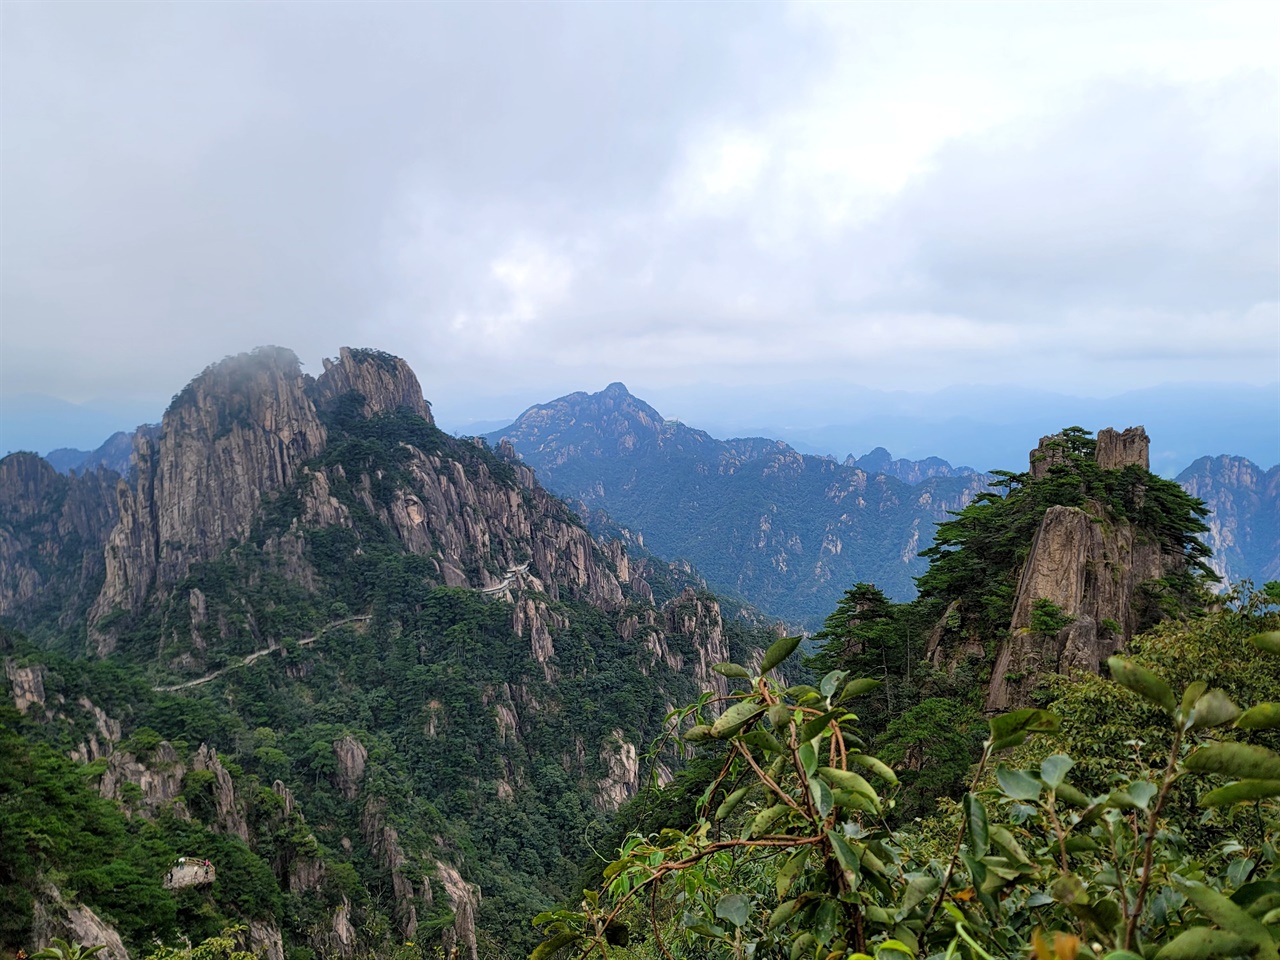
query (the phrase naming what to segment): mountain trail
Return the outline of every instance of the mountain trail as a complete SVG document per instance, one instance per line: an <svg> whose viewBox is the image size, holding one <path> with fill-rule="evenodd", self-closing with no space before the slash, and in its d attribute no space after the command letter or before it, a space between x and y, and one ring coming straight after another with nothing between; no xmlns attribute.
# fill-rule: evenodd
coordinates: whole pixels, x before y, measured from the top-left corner
<svg viewBox="0 0 1280 960"><path fill-rule="evenodd" d="M172 692L204 684L233 669L248 665L265 655L280 650L280 645L270 641L267 647L249 654L240 660L201 677L175 685L161 686L153 686L155 692ZM313 644L317 638L331 629L350 623L369 621L373 615L357 615L331 622L319 630L316 634L297 641L299 647Z"/></svg>

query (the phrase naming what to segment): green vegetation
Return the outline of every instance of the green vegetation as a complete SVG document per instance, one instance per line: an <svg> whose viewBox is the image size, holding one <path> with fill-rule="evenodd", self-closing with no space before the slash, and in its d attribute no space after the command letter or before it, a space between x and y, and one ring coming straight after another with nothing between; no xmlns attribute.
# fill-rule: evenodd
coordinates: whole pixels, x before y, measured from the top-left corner
<svg viewBox="0 0 1280 960"><path fill-rule="evenodd" d="M1245 596L1227 609L1178 628L1169 625L1142 642L1135 658L1111 658L1111 680L1060 681L1054 709L1026 709L992 718L963 798L930 821L895 830L888 816L902 790L891 767L864 749L854 710L878 684L832 670L815 686L785 686L770 672L795 646L781 640L754 674L738 664L720 668L747 688L712 711L706 697L672 715L683 742L723 760L697 805L697 816L680 828L630 835L580 908L548 911L535 920L546 936L533 958L603 956L641 960L662 957L905 958L942 955L977 960L1005 957L1194 960L1236 956L1275 957L1280 934L1280 859L1273 842L1280 825L1280 753L1275 752L1280 702L1236 703L1240 693L1280 694L1280 618L1262 596ZM1078 717L1072 710L1092 704L1095 711Z"/></svg>

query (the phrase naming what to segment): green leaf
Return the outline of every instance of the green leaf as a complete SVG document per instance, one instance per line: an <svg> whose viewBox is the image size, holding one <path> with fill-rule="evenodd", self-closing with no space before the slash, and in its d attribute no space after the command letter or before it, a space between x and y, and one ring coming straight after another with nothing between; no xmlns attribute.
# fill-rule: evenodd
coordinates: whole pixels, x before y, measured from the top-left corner
<svg viewBox="0 0 1280 960"><path fill-rule="evenodd" d="M866 754L848 754L848 762L856 764L872 772L892 786L897 786L898 778L892 769L876 757Z"/></svg>
<svg viewBox="0 0 1280 960"><path fill-rule="evenodd" d="M1212 689L1197 700L1189 717L1192 729L1207 729L1236 720L1241 714L1240 708L1232 702L1225 692L1219 689Z"/></svg>
<svg viewBox="0 0 1280 960"><path fill-rule="evenodd" d="M842 835L833 830L827 830L827 836L837 860L843 869L850 871L856 875L860 873L861 869L860 859Z"/></svg>
<svg viewBox="0 0 1280 960"><path fill-rule="evenodd" d="M778 870L775 880L776 891L779 899L784 897L807 860L810 850L810 846L804 846L789 857Z"/></svg>
<svg viewBox="0 0 1280 960"><path fill-rule="evenodd" d="M1204 807L1223 806L1243 802L1248 802L1280 795L1280 780L1241 780L1213 790L1203 795L1198 802Z"/></svg>
<svg viewBox="0 0 1280 960"><path fill-rule="evenodd" d="M1061 720L1049 711L1029 708L1014 711L992 718L989 722L991 735L989 739L992 751L1020 745L1032 734L1056 732L1060 729Z"/></svg>
<svg viewBox="0 0 1280 960"><path fill-rule="evenodd" d="M913 877L909 882L903 898L901 909L904 913L912 909L934 894L937 890L939 885L938 878L926 875Z"/></svg>
<svg viewBox="0 0 1280 960"><path fill-rule="evenodd" d="M1068 805L1079 808L1088 808L1093 800L1072 784L1064 782L1056 788L1056 797Z"/></svg>
<svg viewBox="0 0 1280 960"><path fill-rule="evenodd" d="M1007 852L1009 856L1019 863L1028 865L1033 864L1031 860L1011 833L1004 827L997 824L989 826L989 833L992 841Z"/></svg>
<svg viewBox="0 0 1280 960"><path fill-rule="evenodd" d="M1260 729L1273 729L1280 728L1280 703L1266 702L1255 705L1244 712L1236 721L1235 726L1239 729L1253 730Z"/></svg>
<svg viewBox="0 0 1280 960"><path fill-rule="evenodd" d="M1151 671L1119 656L1113 656L1107 661L1113 679L1117 682L1173 715L1177 709L1177 704L1172 690L1166 682Z"/></svg>
<svg viewBox="0 0 1280 960"><path fill-rule="evenodd" d="M762 660L760 670L761 675L766 674L785 660L793 653L803 639L799 636L782 638L773 643L766 651Z"/></svg>
<svg viewBox="0 0 1280 960"><path fill-rule="evenodd" d="M833 787L862 795L874 800L878 801L878 794L868 781L856 772L827 767L822 767L817 770L818 775L827 780Z"/></svg>
<svg viewBox="0 0 1280 960"><path fill-rule="evenodd" d="M802 901L798 898L781 903L771 914L767 925L769 930L775 929L790 920L801 909Z"/></svg>
<svg viewBox="0 0 1280 960"><path fill-rule="evenodd" d="M716 820L723 820L730 816L737 806L755 784L753 783L738 789L729 794L718 808L715 817Z"/></svg>
<svg viewBox="0 0 1280 960"><path fill-rule="evenodd" d="M1212 958L1238 956L1253 953L1250 942L1230 932L1207 927L1193 927L1186 930L1162 947L1156 954L1155 960L1212 960Z"/></svg>
<svg viewBox="0 0 1280 960"><path fill-rule="evenodd" d="M1218 892L1198 882L1182 881L1175 878L1175 883L1199 911L1220 927L1229 929L1255 946L1259 960L1278 960L1276 945L1266 927L1242 908Z"/></svg>
<svg viewBox="0 0 1280 960"><path fill-rule="evenodd" d="M716 672L728 678L745 679L750 679L751 675L747 669L735 663L725 662L713 664L712 669Z"/></svg>
<svg viewBox="0 0 1280 960"><path fill-rule="evenodd" d="M1196 701L1207 691L1208 687L1207 682L1198 680L1191 683L1184 692L1180 708L1181 720L1190 715Z"/></svg>
<svg viewBox="0 0 1280 960"><path fill-rule="evenodd" d="M775 731L784 729L789 726L792 716L792 708L784 703L776 703L768 708L768 718Z"/></svg>
<svg viewBox="0 0 1280 960"><path fill-rule="evenodd" d="M830 787L821 777L811 776L808 782L811 797L820 818L825 818L830 811L834 801Z"/></svg>
<svg viewBox="0 0 1280 960"><path fill-rule="evenodd" d="M1102 960L1145 960L1142 956L1126 950L1121 949L1117 949L1106 954Z"/></svg>
<svg viewBox="0 0 1280 960"><path fill-rule="evenodd" d="M764 711L764 707L757 701L753 699L746 699L733 704L714 722L711 728L711 736L718 738L722 738L730 736L737 732L750 720Z"/></svg>
<svg viewBox="0 0 1280 960"><path fill-rule="evenodd" d="M712 738L712 726L704 724L699 724L691 728L682 735L682 739L686 742L698 742L710 739Z"/></svg>
<svg viewBox="0 0 1280 960"><path fill-rule="evenodd" d="M765 730L758 727L740 736L740 740L748 745L770 753L784 753L784 747L772 734Z"/></svg>
<svg viewBox="0 0 1280 960"><path fill-rule="evenodd" d="M750 829L749 836L754 837L765 835L776 821L790 809L785 803L777 803L758 813L752 822Z"/></svg>
<svg viewBox="0 0 1280 960"><path fill-rule="evenodd" d="M800 744L797 750L797 755L800 761L806 776L812 776L818 766L818 761L817 752L811 742L805 742Z"/></svg>
<svg viewBox="0 0 1280 960"><path fill-rule="evenodd" d="M988 820L985 808L981 802L972 792L964 794L963 803L966 833L968 837L971 851L974 857L979 858L986 856L989 849L989 841Z"/></svg>
<svg viewBox="0 0 1280 960"><path fill-rule="evenodd" d="M1272 631L1270 632L1260 633L1250 637L1247 642L1251 643L1260 650L1271 653L1280 653L1280 631Z"/></svg>
<svg viewBox="0 0 1280 960"><path fill-rule="evenodd" d="M819 686L820 693L825 697L830 698L835 691L848 675L848 670L833 670L826 675L822 680Z"/></svg>
<svg viewBox="0 0 1280 960"><path fill-rule="evenodd" d="M1062 783L1067 772L1074 766L1074 762L1068 755L1058 753L1047 757L1042 761L1040 769L1040 777L1047 786L1056 790Z"/></svg>
<svg viewBox="0 0 1280 960"><path fill-rule="evenodd" d="M1239 779L1280 780L1280 754L1258 746L1232 742L1218 742L1203 746L1192 753L1183 761L1184 768L1195 772L1212 773Z"/></svg>
<svg viewBox="0 0 1280 960"><path fill-rule="evenodd" d="M882 681L869 678L859 678L848 682L838 697L839 702L876 690L883 686Z"/></svg>
<svg viewBox="0 0 1280 960"><path fill-rule="evenodd" d="M856 811L875 815L880 813L878 798L872 798L860 793L834 788L833 793L833 800L837 806Z"/></svg>
<svg viewBox="0 0 1280 960"><path fill-rule="evenodd" d="M1156 795L1159 789L1155 784L1148 781L1136 781L1126 786L1126 792L1142 810L1148 810L1150 802Z"/></svg>
<svg viewBox="0 0 1280 960"><path fill-rule="evenodd" d="M1050 885L1048 893L1057 901L1066 904L1084 904L1088 903L1087 891L1083 882L1073 874L1062 874Z"/></svg>
<svg viewBox="0 0 1280 960"><path fill-rule="evenodd" d="M842 709L834 709L807 722L798 733L798 741L803 742L812 740L826 729L834 718L846 712Z"/></svg>
<svg viewBox="0 0 1280 960"><path fill-rule="evenodd" d="M582 939L581 934L573 932L566 932L558 935L538 945L530 955L529 960L548 960L555 954L566 947Z"/></svg>
<svg viewBox="0 0 1280 960"><path fill-rule="evenodd" d="M1000 764L996 771L997 780L1002 791L1005 795L1013 799L1034 801L1038 799L1042 788L1040 781L1029 773L1021 770L1015 770Z"/></svg>
<svg viewBox="0 0 1280 960"><path fill-rule="evenodd" d="M749 916L750 902L747 896L740 894L730 894L720 898L715 907L715 916L731 923L736 927L741 927L745 925Z"/></svg>

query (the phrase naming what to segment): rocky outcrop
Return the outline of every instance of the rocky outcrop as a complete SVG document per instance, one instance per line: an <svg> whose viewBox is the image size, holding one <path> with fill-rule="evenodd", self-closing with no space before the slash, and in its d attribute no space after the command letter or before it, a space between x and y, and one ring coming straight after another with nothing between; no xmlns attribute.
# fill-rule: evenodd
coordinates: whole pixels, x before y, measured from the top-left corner
<svg viewBox="0 0 1280 960"><path fill-rule="evenodd" d="M130 752L115 752L110 755L99 783L99 792L103 797L120 802L126 802L123 786L129 782L140 790L143 809L152 815L175 801L181 794L186 768L172 745L163 740L151 752L145 763Z"/></svg>
<svg viewBox="0 0 1280 960"><path fill-rule="evenodd" d="M435 861L436 875L444 889L454 916L454 923L442 933L442 944L445 956L452 958L456 956L463 960L478 960L478 953L476 933L476 918L481 901L481 890L479 886L466 882L456 868L442 861Z"/></svg>
<svg viewBox="0 0 1280 960"><path fill-rule="evenodd" d="M103 946L96 956L108 960L129 960L129 955L118 932L89 908L81 904L67 903L56 886L46 883L33 905L32 940L35 947L42 949L50 945L54 938L85 946Z"/></svg>
<svg viewBox="0 0 1280 960"><path fill-rule="evenodd" d="M349 734L332 743L337 767L335 778L335 784L346 799L354 799L359 791L359 786L363 778L367 759L367 749L355 738Z"/></svg>
<svg viewBox="0 0 1280 960"><path fill-rule="evenodd" d="M248 926L248 944L251 952L262 960L285 960L285 954L280 930L276 925L262 921L250 920Z"/></svg>
<svg viewBox="0 0 1280 960"><path fill-rule="evenodd" d="M1227 584L1248 578L1257 586L1280 578L1280 464L1265 470L1242 456L1201 457L1176 477L1177 481L1187 493L1203 500L1211 512L1204 520L1210 529L1201 537L1214 553L1207 563Z"/></svg>
<svg viewBox="0 0 1280 960"><path fill-rule="evenodd" d="M12 659L5 659L5 669L14 703L19 712L25 715L35 706L42 712L45 705L44 676L44 669L42 665L20 666Z"/></svg>
<svg viewBox="0 0 1280 960"><path fill-rule="evenodd" d="M700 596L691 588L686 588L683 592L663 607L662 613L667 634L686 638L693 642L697 657L693 672L702 689L712 689L717 697L727 696L729 687L726 678L711 669L714 665L731 659L724 631L719 602L712 598Z"/></svg>
<svg viewBox="0 0 1280 960"><path fill-rule="evenodd" d="M135 443L136 490L121 482L117 493L121 518L107 541L105 582L90 614L95 622L114 609L138 610L153 587L169 585L186 574L193 562L210 559L232 540L246 538L263 497L293 482L302 463L322 451L327 433L307 392L309 384L292 352L277 348L263 348L210 366L177 396L165 414L155 438L140 434ZM110 641L99 640L99 653L110 652Z"/></svg>
<svg viewBox="0 0 1280 960"><path fill-rule="evenodd" d="M237 798L232 778L219 759L216 749L202 743L192 762L193 769L207 771L213 774L214 779L211 785L214 800L215 820L210 826L222 832L239 837L245 843L249 843L249 830L243 809Z"/></svg>
<svg viewBox="0 0 1280 960"><path fill-rule="evenodd" d="M1095 447L1095 459L1102 469L1116 470L1133 465L1149 471L1149 453L1150 439L1141 425L1120 431L1110 428L1104 428L1097 433Z"/></svg>
<svg viewBox="0 0 1280 960"><path fill-rule="evenodd" d="M358 394L362 399L361 415L368 417L403 409L418 415L429 423L435 423L416 376L404 360L381 351L342 347L337 359L323 359L324 372L316 381L313 393L317 407L326 412L340 399L349 394Z"/></svg>
<svg viewBox="0 0 1280 960"><path fill-rule="evenodd" d="M372 800L365 806L361 819L362 835L383 870L390 874L395 905L394 914L400 931L407 940L411 940L416 932L418 922L415 901L416 894L413 884L406 874L407 860L399 840L398 830L386 822L383 805L380 801Z"/></svg>
<svg viewBox="0 0 1280 960"><path fill-rule="evenodd" d="M607 774L597 787L597 801L604 810L615 811L628 799L635 794L639 781L639 768L636 746L627 740L623 731L615 729L601 746L600 757Z"/></svg>
<svg viewBox="0 0 1280 960"><path fill-rule="evenodd" d="M100 585L104 569L102 542L116 521L115 486L118 474L102 469L76 477L61 476L50 464L33 454L17 452L0 460L0 614L23 626L38 611L47 619L51 614L64 627L82 615Z"/></svg>
<svg viewBox="0 0 1280 960"><path fill-rule="evenodd" d="M1128 642L1137 628L1140 584L1162 576L1180 559L1163 555L1157 544L1143 537L1131 523L1109 520L1102 504L1090 503L1085 509L1063 506L1050 507L1042 520L1019 579L1009 638L1000 645L995 662L986 707L995 712L1025 702L1037 675L1044 672L1099 671L1102 662ZM1066 622L1048 634L1043 631L1044 621L1059 617ZM1043 615L1036 617L1038 603Z"/></svg>

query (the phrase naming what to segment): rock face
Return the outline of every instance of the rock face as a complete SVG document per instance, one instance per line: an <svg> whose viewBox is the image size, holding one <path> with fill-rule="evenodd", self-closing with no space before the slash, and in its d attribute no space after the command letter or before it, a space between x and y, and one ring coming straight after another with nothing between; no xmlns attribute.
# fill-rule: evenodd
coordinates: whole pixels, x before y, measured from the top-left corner
<svg viewBox="0 0 1280 960"><path fill-rule="evenodd" d="M1025 703L1039 673L1099 672L1102 663L1130 640L1138 626L1141 584L1164 576L1185 562L1182 557L1163 554L1158 543L1127 521L1114 519L1103 504L1090 500L1084 507L1052 506L1044 514L1019 577L1009 635L998 647L985 709L999 712ZM1147 469L1149 440L1143 427L1132 427L1120 432L1108 428L1099 432L1094 457L1102 468L1115 471L1133 465ZM1044 437L1029 457L1032 477L1045 477L1052 466L1065 458L1056 436Z"/></svg>
<svg viewBox="0 0 1280 960"><path fill-rule="evenodd" d="M308 395L309 379L302 375L296 356L285 349L265 348L211 366L175 397L154 438L140 434L135 444L136 490L121 481L117 491L120 519L107 541L105 583L90 612L94 623L114 609L138 610L153 588L168 586L186 574L194 562L211 559L233 539L245 539L262 499L294 480L301 464L323 450L327 434ZM99 635L98 653L110 653L111 641Z"/></svg>
<svg viewBox="0 0 1280 960"><path fill-rule="evenodd" d="M406 940L412 940L416 932L418 922L415 901L416 894L413 884L406 874L407 859L400 843L398 831L386 821L382 802L371 799L365 806L361 823L363 837L384 871L390 874L395 905L394 912L400 931Z"/></svg>
<svg viewBox="0 0 1280 960"><path fill-rule="evenodd" d="M1126 428L1122 433L1110 428L1104 428L1096 435L1095 459L1103 469L1116 470L1132 465L1138 466L1145 470L1149 470L1149 452L1150 440L1142 426Z"/></svg>
<svg viewBox="0 0 1280 960"><path fill-rule="evenodd" d="M360 783L363 778L367 756L367 751L360 741L348 734L332 744L337 765L336 784L345 799L354 799L358 792Z"/></svg>
<svg viewBox="0 0 1280 960"><path fill-rule="evenodd" d="M341 396L356 392L363 398L362 413L365 417L406 408L430 423L434 423L429 405L425 400L417 378L407 364L400 358L376 350L354 350L344 346L336 360L323 359L324 372L317 381L313 394L318 407L328 410Z"/></svg>
<svg viewBox="0 0 1280 960"><path fill-rule="evenodd" d="M248 827L243 809L238 801L231 776L219 760L216 750L203 743L192 761L193 769L207 771L215 775L212 787L216 817L213 826L222 832L235 835L248 844L250 837Z"/></svg>
<svg viewBox="0 0 1280 960"><path fill-rule="evenodd" d="M1186 492L1203 500L1212 512L1205 520L1210 529L1202 538L1214 552L1208 563L1226 584L1249 578L1256 586L1280 578L1280 464L1265 470L1244 457L1220 456L1199 458L1175 478Z"/></svg>
<svg viewBox="0 0 1280 960"><path fill-rule="evenodd" d="M50 945L55 937L74 944L104 947L96 956L110 960L129 960L129 955L117 931L84 905L66 903L60 892L51 884L46 884L41 896L35 901L32 929L32 936L35 947L42 949Z"/></svg>
<svg viewBox="0 0 1280 960"><path fill-rule="evenodd" d="M81 614L100 586L104 571L101 544L116 520L115 486L119 476L107 470L99 470L77 477L60 476L48 463L33 454L17 453L0 460L0 616L14 619L21 627L40 611L52 610L65 626Z"/></svg>
<svg viewBox="0 0 1280 960"><path fill-rule="evenodd" d="M25 716L34 706L43 711L45 703L45 693L43 684L44 672L42 665L20 667L12 659L5 659L5 672L9 681L11 693L16 708Z"/></svg>
<svg viewBox="0 0 1280 960"><path fill-rule="evenodd" d="M153 751L147 762L141 762L133 753L119 752L111 754L99 784L99 791L102 796L119 802L125 801L124 784L131 783L140 789L145 810L152 815L173 803L181 793L186 768L172 745L162 741Z"/></svg>
<svg viewBox="0 0 1280 960"><path fill-rule="evenodd" d="M478 960L478 953L475 922L481 899L481 892L478 886L467 883L452 865L437 860L436 873L445 890L454 918L453 926L445 931L442 941L445 956L452 958L457 956L465 960Z"/></svg>

